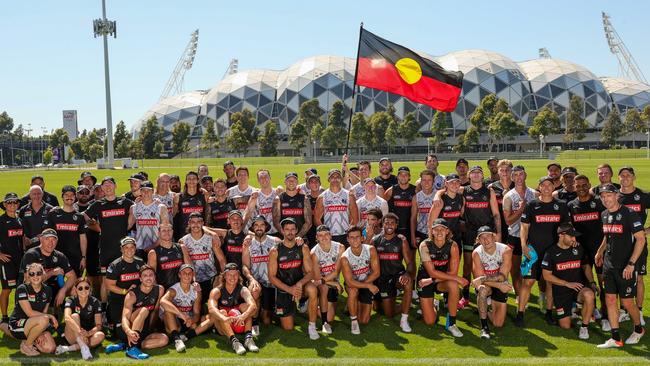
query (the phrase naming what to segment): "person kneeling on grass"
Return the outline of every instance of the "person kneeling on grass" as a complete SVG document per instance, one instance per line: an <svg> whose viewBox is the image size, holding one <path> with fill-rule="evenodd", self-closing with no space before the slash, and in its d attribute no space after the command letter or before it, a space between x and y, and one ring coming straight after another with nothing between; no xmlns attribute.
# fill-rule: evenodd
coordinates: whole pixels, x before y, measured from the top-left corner
<svg viewBox="0 0 650 366"><path fill-rule="evenodd" d="M27 356L37 356L41 353L53 353L56 346L54 339L48 329L51 324L55 329L59 326L56 317L48 313L48 308L52 298L52 289L43 283L44 271L43 266L39 263L31 263L25 269L26 282L17 287L15 293L15 305L8 324L4 323L0 324L0 329L6 334L15 339L22 340L20 346L20 352Z"/></svg>
<svg viewBox="0 0 650 366"><path fill-rule="evenodd" d="M80 350L83 359L88 360L93 358L89 348L99 346L106 336L102 331L102 312L100 300L91 295L91 285L87 278L83 277L76 280L73 289L73 295L67 298L64 305L65 330L64 335L70 346L61 345L57 346L55 354L59 355L71 351L76 351Z"/></svg>
<svg viewBox="0 0 650 366"><path fill-rule="evenodd" d="M216 329L219 333L228 337L234 351L239 355L245 354L247 349L252 352L258 352L259 348L254 343L252 332L252 319L257 309L256 302L247 287L243 286L243 282L237 264L233 263L229 263L225 266L223 274L218 277L218 284L210 293L208 304L208 311ZM245 334L244 347L234 334L243 332Z"/></svg>
<svg viewBox="0 0 650 366"><path fill-rule="evenodd" d="M559 325L564 329L571 329L571 312L573 303L582 303L582 321L579 333L579 339L589 339L588 327L595 305L595 295L597 289L588 259L585 255L583 247L576 244L576 236L580 235L569 222L558 227L559 240L556 246L549 248L544 257L542 263L543 276L547 283L552 284L553 298ZM584 285L585 281L590 283L590 287Z"/></svg>
<svg viewBox="0 0 650 366"><path fill-rule="evenodd" d="M205 317L201 319L202 295L199 284L194 282L194 269L192 265L188 264L184 264L180 266L178 274L180 281L170 287L161 299L161 316L165 325L165 329L173 341L177 352L183 352L186 348L184 341L197 336L212 327L212 322L209 318Z"/></svg>
<svg viewBox="0 0 650 366"><path fill-rule="evenodd" d="M121 327L118 330L118 335L122 343L113 344L106 347L106 353L112 353L118 351L126 350L126 355L131 358L138 359L146 359L150 356L139 349L151 349L163 347L168 344L168 336L162 333L151 333L151 319L153 315L158 313L160 300L163 295L164 290L162 286L155 284L155 273L153 269L146 264L139 269L141 284L135 287L128 292L124 300L124 305L122 313Z"/></svg>
<svg viewBox="0 0 650 366"><path fill-rule="evenodd" d="M475 248L472 254L474 279L471 283L477 292L477 301L481 326L480 337L484 339L490 339L488 318L495 327L503 327L507 311L507 294L514 288L506 281L512 265L512 250L504 243L496 242L496 236L493 230L488 226L483 226L477 230L477 241L479 245ZM491 301L492 310L488 313L488 297Z"/></svg>

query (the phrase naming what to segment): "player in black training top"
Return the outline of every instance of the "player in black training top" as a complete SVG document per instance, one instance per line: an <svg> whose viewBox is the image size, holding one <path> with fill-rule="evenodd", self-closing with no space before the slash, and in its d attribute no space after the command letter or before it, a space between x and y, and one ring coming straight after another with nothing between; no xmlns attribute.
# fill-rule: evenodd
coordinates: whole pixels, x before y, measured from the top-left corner
<svg viewBox="0 0 650 366"><path fill-rule="evenodd" d="M178 272L182 264L192 264L187 246L172 241L173 237L173 231L172 224L168 223L164 223L159 226L159 238L158 245L149 251L147 260L147 264L156 271L156 275L157 283L161 285L166 289L178 282Z"/></svg>
<svg viewBox="0 0 650 366"><path fill-rule="evenodd" d="M226 182L223 178L218 178L213 185L215 194L209 198L209 209L211 218L210 227L222 229L228 229L228 216L229 212L236 209L234 201L228 197Z"/></svg>
<svg viewBox="0 0 650 366"><path fill-rule="evenodd" d="M398 183L397 177L392 174L393 169L391 160L387 157L382 157L379 161L379 172L380 174L376 177L374 179L377 185L381 186L384 192L394 185Z"/></svg>
<svg viewBox="0 0 650 366"><path fill-rule="evenodd" d="M56 230L59 238L57 247L68 259L77 276L80 276L86 266L86 254L87 250L86 229L86 223L83 214L77 212L73 206L76 198L76 190L73 186L67 185L62 188L62 198L63 206L54 208L48 213L47 220L47 227Z"/></svg>
<svg viewBox="0 0 650 366"><path fill-rule="evenodd" d="M608 348L623 347L619 330L619 325L617 295L634 323L634 331L624 343L629 344L637 344L644 332L640 322L640 312L633 299L636 294L637 276L637 262L641 255L645 242L645 234L643 226L637 214L633 211L619 202L618 191L613 185L602 185L600 191L600 197L606 209L602 215L604 238L595 259L597 265L603 264L603 273L606 301L612 337L603 344L597 347L602 348Z"/></svg>
<svg viewBox="0 0 650 366"><path fill-rule="evenodd" d="M22 278L19 280L20 264L23 254L23 229L21 220L17 216L17 212L19 204L18 194L10 192L5 195L3 202L5 213L0 218L0 283L2 286L2 291L0 294L0 309L2 313L2 323L8 323L8 303L11 292L18 284L22 282Z"/></svg>
<svg viewBox="0 0 650 366"><path fill-rule="evenodd" d="M523 280L519 296L518 312L514 323L520 327L524 326L523 316L529 299L531 289L535 281L539 281L540 292L545 292L545 297L541 301L546 303L546 321L550 324L556 324L557 322L552 313L552 293L551 286L546 286L542 276L541 263L547 249L556 244L558 238L557 229L561 223L569 222L568 208L564 202L553 198L552 194L554 189L553 178L548 175L540 179L538 187L540 197L528 202L521 218L520 236L523 255L530 260L532 250L536 253L537 259L529 273L522 273Z"/></svg>
<svg viewBox="0 0 650 366"><path fill-rule="evenodd" d="M584 251L582 247L576 243L576 237L580 235L570 223L564 223L558 228L559 242L547 250L542 262L543 276L548 284L552 284L553 298L559 325L565 329L571 328L571 315L573 304L578 303L582 305L581 317L582 321L579 333L579 339L589 339L588 328L595 305L595 294L598 290L596 283L593 279L593 275Z"/></svg>
<svg viewBox="0 0 650 366"><path fill-rule="evenodd" d="M461 185L458 174L452 173L445 177L444 189L437 192L432 206L429 213L428 222L428 226L431 227L436 219L441 218L447 222L447 226L451 232L454 240L459 247L458 249L462 251L460 246L462 242L461 221L464 205L464 198L459 192ZM438 199L442 202L437 203Z"/></svg>

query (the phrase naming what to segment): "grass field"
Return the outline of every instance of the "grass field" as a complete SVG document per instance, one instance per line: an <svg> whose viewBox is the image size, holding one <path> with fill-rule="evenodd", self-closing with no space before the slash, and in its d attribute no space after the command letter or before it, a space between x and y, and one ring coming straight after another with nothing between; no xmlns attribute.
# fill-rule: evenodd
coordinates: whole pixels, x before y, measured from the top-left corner
<svg viewBox="0 0 650 366"><path fill-rule="evenodd" d="M519 329L512 324L512 316L515 311L513 296L509 301L509 317L503 329L493 329L493 338L487 342L478 338L479 323L475 305L458 313L458 323L465 336L456 340L444 330L444 326L427 327L416 318L415 308L411 313L412 334L406 334L399 331L398 318L390 320L374 314L369 326L362 326L362 334L356 337L349 333L349 318L338 319L333 326L334 334L328 337L323 336L317 341L310 341L306 333L307 321L303 315L298 315L296 332L283 332L277 327L263 328L258 343L262 352L241 357L235 356L225 338L213 335L203 336L189 342L187 352L179 355L170 347L149 352L154 356L145 363L176 364L203 364L207 363L238 364L245 360L247 364L476 364L496 363L503 364L637 364L650 361L650 336L646 336L639 345L618 350L599 350L594 346L610 337L594 324L590 329L591 338L587 341L577 340L577 330L564 330L546 325L538 308L536 295L533 294L527 316L527 329ZM76 182L81 170L7 171L0 173L0 196L11 190L23 195L28 189L30 177L37 172L45 176L47 190L58 196L62 185ZM633 165L637 172L637 186L650 189L650 161L640 157L617 159L613 153L602 158L576 159L566 153L557 160L563 165L575 165L578 170L596 181L595 167L602 162L609 162L615 169L627 165ZM252 173L261 168L270 169L274 185L281 184L286 171L297 171L301 176L307 165L293 165L293 158L248 158L234 159L237 164L247 164ZM62 357L40 357L36 359L26 359L18 352L18 342L5 338L0 341L0 362L24 363L39 362L54 364L80 362L79 354L73 354ZM152 176L161 172L175 173L182 176L190 169L196 169L197 159L179 160L146 160L144 169ZM514 155L515 164L524 164L527 168L530 186L543 174L548 160L518 161ZM93 171L98 178L111 174L117 179L119 193L128 190L127 178L134 170ZM100 349L94 352L96 359L93 364L111 364L132 363L122 354L105 355ZM210 159L202 161L208 163L212 176L224 176L221 170L223 159ZM422 162L411 162L403 164L394 163L395 168L400 165L408 165L415 176L423 167ZM442 162L439 170L442 174L453 171L454 162ZM337 164L317 164L316 167L322 175ZM631 333L631 322L624 322L621 328L623 338ZM645 303L650 309L650 297L646 292ZM469 161L484 166L484 161ZM338 314L342 314L342 300ZM646 281L646 287L650 287L650 281ZM444 325L444 317L438 322Z"/></svg>

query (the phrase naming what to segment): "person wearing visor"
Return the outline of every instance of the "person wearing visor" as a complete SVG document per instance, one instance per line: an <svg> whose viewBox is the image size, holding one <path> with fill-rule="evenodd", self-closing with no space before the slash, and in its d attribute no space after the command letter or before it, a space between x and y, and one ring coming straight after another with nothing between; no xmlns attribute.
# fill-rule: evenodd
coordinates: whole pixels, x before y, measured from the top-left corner
<svg viewBox="0 0 650 366"><path fill-rule="evenodd" d="M20 265L24 251L23 241L23 230L22 221L18 218L17 213L20 203L18 195L13 192L9 192L4 196L3 203L3 208L5 212L0 217L0 282L2 286L2 292L0 292L0 308L2 315L2 323L5 324L9 323L8 310L9 298L12 291L22 282L22 278L19 277Z"/></svg>

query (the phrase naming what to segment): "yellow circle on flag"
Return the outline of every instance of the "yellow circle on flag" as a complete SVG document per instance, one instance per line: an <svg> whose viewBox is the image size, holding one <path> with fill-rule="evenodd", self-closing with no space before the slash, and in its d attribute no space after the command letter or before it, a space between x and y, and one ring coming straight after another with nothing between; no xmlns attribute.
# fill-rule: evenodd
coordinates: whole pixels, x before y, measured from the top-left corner
<svg viewBox="0 0 650 366"><path fill-rule="evenodd" d="M405 82L409 84L413 84L417 82L421 79L422 75L422 70L418 62L410 58L403 58L398 60L395 65L401 77Z"/></svg>

